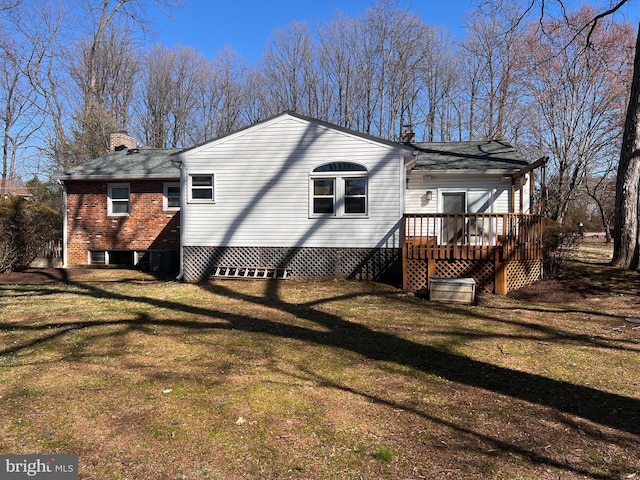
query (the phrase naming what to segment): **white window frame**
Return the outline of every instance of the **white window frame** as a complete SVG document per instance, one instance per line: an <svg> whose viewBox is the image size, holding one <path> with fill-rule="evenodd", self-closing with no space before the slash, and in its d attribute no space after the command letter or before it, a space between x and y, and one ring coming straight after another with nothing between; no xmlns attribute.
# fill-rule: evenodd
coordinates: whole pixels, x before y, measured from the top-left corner
<svg viewBox="0 0 640 480"><path fill-rule="evenodd" d="M336 188L337 183L336 178L332 177L312 177L310 185L310 192L311 196L310 201L310 215L318 217L329 216L336 216L337 193ZM315 213L315 199L331 199L333 208L331 213ZM315 194L315 182L319 180L324 181L330 181L332 186L332 194Z"/></svg>
<svg viewBox="0 0 640 480"><path fill-rule="evenodd" d="M130 216L131 208L131 191L129 183L109 183L108 186L108 216ZM113 199L112 193L114 189L119 189L121 188L125 188L129 191L126 199ZM114 204L121 204L126 203L127 207L127 212L114 212L113 209Z"/></svg>
<svg viewBox="0 0 640 480"><path fill-rule="evenodd" d="M208 173L204 173L200 174L188 174L188 201L191 203L215 203L215 194L216 190L215 185L215 175ZM211 177L211 186L193 186L193 177ZM211 198L193 198L193 190L211 190Z"/></svg>
<svg viewBox="0 0 640 480"><path fill-rule="evenodd" d="M173 182L169 183L163 183L163 210L168 211L176 211L180 210L180 201L181 197L180 190L180 182ZM170 188L178 188L178 197L177 195L178 202L178 206L169 206L169 198L170 198L168 193Z"/></svg>
<svg viewBox="0 0 640 480"><path fill-rule="evenodd" d="M352 216L362 216L366 217L368 214L368 172L362 172L366 174L357 175L349 174L348 176L344 176L340 177L343 190L342 194L343 200L342 204L344 211L343 215L351 217ZM358 212L352 213L346 212L346 198L364 198L364 212ZM364 178L364 194L351 194L349 196L346 192L346 184L348 180L359 180Z"/></svg>
<svg viewBox="0 0 640 480"><path fill-rule="evenodd" d="M316 218L326 217L337 218L367 218L369 214L369 173L365 166L361 166L366 169L362 171L336 171L316 172L312 171L323 165L319 165L310 171L309 182L309 218ZM365 193L362 195L346 195L346 180L365 179ZM331 196L333 197L334 208L332 213L316 213L314 210L314 200L317 198L327 198ZM333 195L315 195L314 186L314 180L333 180ZM345 200L349 197L356 198L364 198L364 212L350 213L346 212ZM332 163L341 163L339 162L330 162L324 165Z"/></svg>

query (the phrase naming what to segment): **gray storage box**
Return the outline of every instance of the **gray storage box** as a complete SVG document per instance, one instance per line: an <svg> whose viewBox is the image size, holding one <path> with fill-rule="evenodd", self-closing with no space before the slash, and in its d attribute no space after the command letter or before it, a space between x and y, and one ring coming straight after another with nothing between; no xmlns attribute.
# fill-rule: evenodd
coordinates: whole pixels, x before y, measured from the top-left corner
<svg viewBox="0 0 640 480"><path fill-rule="evenodd" d="M475 294L476 284L474 278L449 278L431 277L429 280L429 300L434 301L452 303L463 303L470 304L474 302L475 298Z"/></svg>

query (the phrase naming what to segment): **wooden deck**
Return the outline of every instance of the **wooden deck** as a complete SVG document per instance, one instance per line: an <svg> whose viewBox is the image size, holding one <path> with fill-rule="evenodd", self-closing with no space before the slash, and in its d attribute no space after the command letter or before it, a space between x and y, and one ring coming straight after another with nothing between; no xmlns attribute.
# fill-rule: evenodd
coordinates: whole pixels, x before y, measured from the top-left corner
<svg viewBox="0 0 640 480"><path fill-rule="evenodd" d="M510 290L524 285L539 278L542 272L543 242L545 219L544 215L508 214L405 214L403 220L403 289L410 291L428 290L428 279L432 277L473 277L482 288L503 295Z"/></svg>

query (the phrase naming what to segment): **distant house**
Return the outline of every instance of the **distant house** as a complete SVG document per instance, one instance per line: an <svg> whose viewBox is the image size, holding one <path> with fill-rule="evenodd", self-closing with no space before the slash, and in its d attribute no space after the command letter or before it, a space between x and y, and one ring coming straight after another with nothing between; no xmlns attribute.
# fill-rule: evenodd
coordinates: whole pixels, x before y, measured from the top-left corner
<svg viewBox="0 0 640 480"><path fill-rule="evenodd" d="M140 149L128 146L70 170L61 179L65 185L66 207L65 228L66 264L149 264L152 255L179 250L180 277L190 282L218 276L264 276L339 277L401 281L407 290L425 289L432 276L475 276L483 288L499 291L530 281L541 274L539 216L534 214L532 200L533 170L542 164L531 165L506 142L415 143L387 141L291 112L285 113L204 144L180 151ZM519 271L517 281L509 283L509 271ZM513 267L525 261L527 271Z"/></svg>
<svg viewBox="0 0 640 480"><path fill-rule="evenodd" d="M28 199L32 197L32 195L28 188L24 186L18 185L16 183L7 180L3 183L0 183L0 198L6 198L10 196L16 196Z"/></svg>
<svg viewBox="0 0 640 480"><path fill-rule="evenodd" d="M177 269L180 235L180 195L179 170L172 166L170 159L175 150L163 150L138 148L134 139L123 133L112 135L110 152L100 157L70 169L59 177L64 186L64 224L63 241L65 265L120 265L137 266L157 271Z"/></svg>

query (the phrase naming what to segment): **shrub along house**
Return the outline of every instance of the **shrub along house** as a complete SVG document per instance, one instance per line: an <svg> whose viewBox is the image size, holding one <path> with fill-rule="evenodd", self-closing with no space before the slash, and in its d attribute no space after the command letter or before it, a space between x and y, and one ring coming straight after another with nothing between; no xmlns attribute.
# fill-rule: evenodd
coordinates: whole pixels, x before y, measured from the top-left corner
<svg viewBox="0 0 640 480"><path fill-rule="evenodd" d="M180 274L187 282L219 277L340 277L402 281L405 290L423 290L432 276L472 276L481 287L503 293L503 266L527 260L524 276L520 267L515 287L540 276L541 268L541 217L532 214L531 196L533 168L511 146L500 142L470 142L439 144L386 141L291 112L285 113L212 141L178 152L133 150L114 152L65 173L67 264L90 263L112 263L112 257L125 254L132 264L155 250L180 248ZM166 208L180 190L179 227L176 212ZM522 249L525 244L537 248Z"/></svg>

